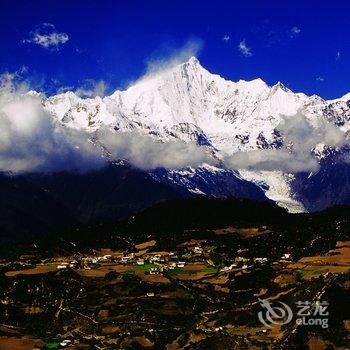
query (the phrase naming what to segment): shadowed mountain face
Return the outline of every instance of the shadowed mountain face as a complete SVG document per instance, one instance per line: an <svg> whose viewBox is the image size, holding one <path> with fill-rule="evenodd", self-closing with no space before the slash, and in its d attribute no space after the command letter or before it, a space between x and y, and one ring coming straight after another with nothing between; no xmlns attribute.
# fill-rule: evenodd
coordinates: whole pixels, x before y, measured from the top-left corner
<svg viewBox="0 0 350 350"><path fill-rule="evenodd" d="M48 193L45 190L23 178L0 175L0 242L12 241L12 240L29 238L34 233L41 233L47 231L51 231L58 225L62 226L71 224L76 221L70 212L63 204L57 201Z"/></svg>
<svg viewBox="0 0 350 350"><path fill-rule="evenodd" d="M306 174L298 174L293 184L294 190L298 199L303 203L307 211L311 212L323 210L328 207L341 204L348 205L350 204L350 163L339 162L337 159L329 158L323 162L319 171L311 177Z"/></svg>
<svg viewBox="0 0 350 350"><path fill-rule="evenodd" d="M50 174L34 174L11 177L4 175L0 176L0 189L1 193L0 204L0 220L1 230L0 241L10 241L29 237L33 235L48 233L69 225L81 223L96 223L111 222L126 217L154 204L171 199L192 197L196 195L188 191L186 187L170 183L157 182L150 174L124 165L111 165L101 170L83 174L65 172ZM248 182L240 181L239 186L240 194L245 198L268 201L262 190Z"/></svg>
<svg viewBox="0 0 350 350"><path fill-rule="evenodd" d="M275 203L271 200L268 200L265 195L263 190L255 184L240 178L236 172L229 170L222 170L214 172L204 168L199 168L194 171L183 172L180 174L176 171L171 171L161 168L151 172L152 177L158 181L166 184L179 186L195 194L201 194L216 198L226 198L231 197L265 201L267 200L271 203Z"/></svg>
<svg viewBox="0 0 350 350"><path fill-rule="evenodd" d="M137 171L127 167L110 166L100 171L84 174L62 173L33 175L10 177L4 175L0 176L0 220L1 230L0 241L8 241L27 238L33 235L49 233L68 225L89 222L106 222L127 216L155 203L173 198L182 198L190 195L184 191L167 185L158 183L145 173Z"/></svg>
<svg viewBox="0 0 350 350"><path fill-rule="evenodd" d="M113 165L98 171L85 174L62 173L47 175L32 175L28 177L29 181L40 186L50 193L52 197L66 207L78 221L83 223L92 222L110 221L127 216L155 203L172 198L185 197L190 196L187 191L167 185L158 183L150 177L147 173L130 168L126 166L113 166Z"/></svg>

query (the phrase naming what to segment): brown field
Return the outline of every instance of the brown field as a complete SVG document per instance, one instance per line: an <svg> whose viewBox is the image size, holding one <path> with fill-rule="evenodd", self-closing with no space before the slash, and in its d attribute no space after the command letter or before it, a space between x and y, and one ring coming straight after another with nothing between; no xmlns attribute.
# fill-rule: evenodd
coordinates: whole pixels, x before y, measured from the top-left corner
<svg viewBox="0 0 350 350"><path fill-rule="evenodd" d="M328 347L329 343L329 342L324 340L321 338L317 336L311 336L308 341L307 344L310 350L324 350Z"/></svg>
<svg viewBox="0 0 350 350"><path fill-rule="evenodd" d="M219 285L214 285L214 290L217 292L229 293L230 291L230 289L226 287L222 287Z"/></svg>
<svg viewBox="0 0 350 350"><path fill-rule="evenodd" d="M74 271L77 271L81 276L88 277L103 277L108 273L112 271L114 271L120 273L133 271L133 266L120 264L104 264L96 268L90 269L78 269Z"/></svg>
<svg viewBox="0 0 350 350"><path fill-rule="evenodd" d="M114 257L118 258L122 257L123 253L122 251L114 251L109 248L102 248L98 250L95 249L94 251L96 255L101 256L106 255L110 255Z"/></svg>
<svg viewBox="0 0 350 350"><path fill-rule="evenodd" d="M90 270L88 269L80 269L76 270L80 275L86 277L99 278L103 278L108 272L114 271L120 273L127 273L129 272L141 278L141 280L145 282L156 283L170 283L169 279L165 277L165 276L161 274L153 275L145 274L145 270L139 268L139 266L133 265L109 264L107 264Z"/></svg>
<svg viewBox="0 0 350 350"><path fill-rule="evenodd" d="M102 332L106 334L120 333L118 332L120 332L120 328L117 326L105 326L103 327L102 328Z"/></svg>
<svg viewBox="0 0 350 350"><path fill-rule="evenodd" d="M212 231L217 235L234 234L238 234L242 236L243 237L250 237L268 233L272 232L273 231L267 229L266 226L260 227L262 228L257 227L243 228L239 228L230 226L230 227L225 228Z"/></svg>
<svg viewBox="0 0 350 350"><path fill-rule="evenodd" d="M193 272L189 273L181 273L173 274L172 277L179 280L189 280L193 281L202 279L203 277L207 276L207 273L203 272Z"/></svg>
<svg viewBox="0 0 350 350"><path fill-rule="evenodd" d="M268 289L264 288L261 288L259 292L255 294L254 295L254 296L259 297L265 295L267 293Z"/></svg>
<svg viewBox="0 0 350 350"><path fill-rule="evenodd" d="M146 275L144 269L140 269L140 267L135 265L128 265L120 264L106 263L96 268L90 269L74 269L78 274L84 277L99 278L103 278L108 272L114 271L120 273L124 273L131 272L146 282L161 283L170 283L169 279L161 274L157 275ZM51 272L58 271L57 266L59 262L54 263L46 264L38 264L35 268L20 270L9 271L4 274L8 277L15 277L21 275L26 275L43 274ZM168 252L158 252L158 254L163 254Z"/></svg>
<svg viewBox="0 0 350 350"><path fill-rule="evenodd" d="M40 340L27 337L16 338L12 337L0 337L0 350L30 350L39 349L45 344Z"/></svg>
<svg viewBox="0 0 350 350"><path fill-rule="evenodd" d="M229 324L224 327L226 328L228 333L234 335L245 336L249 333L252 340L262 341L264 342L279 339L283 336L283 332L281 330L281 326L277 324L272 325L271 328L268 328L266 333L260 334L260 332L265 328L263 327L253 327L241 326L237 326L230 324Z"/></svg>
<svg viewBox="0 0 350 350"><path fill-rule="evenodd" d="M148 348L153 347L154 343L150 340L144 336L136 336L138 337L133 337L125 338L122 342L121 346L124 348L137 348L141 347L142 348ZM138 346L136 345L137 343L138 345Z"/></svg>
<svg viewBox="0 0 350 350"><path fill-rule="evenodd" d="M153 251L147 254L150 256L157 255L162 255L160 256L165 257L170 255L170 252L168 251Z"/></svg>
<svg viewBox="0 0 350 350"><path fill-rule="evenodd" d="M156 241L155 240L151 240L140 244L135 245L135 248L138 250L144 250L149 248L155 245L156 243Z"/></svg>
<svg viewBox="0 0 350 350"><path fill-rule="evenodd" d="M36 257L34 254L24 254L19 256L19 260L27 260L32 259Z"/></svg>
<svg viewBox="0 0 350 350"><path fill-rule="evenodd" d="M282 287L284 287L292 284L293 286L296 282L296 276L292 273L288 272L286 273L282 273L275 278L274 281L274 282L278 284Z"/></svg>
<svg viewBox="0 0 350 350"><path fill-rule="evenodd" d="M9 271L4 274L8 277L15 277L19 275L24 275L41 274L55 271L59 270L57 268L58 263L54 263L56 264L39 264L34 268L22 270L19 270Z"/></svg>
<svg viewBox="0 0 350 350"><path fill-rule="evenodd" d="M283 336L283 332L280 325L276 324L272 325L271 328L267 328L267 333L261 333L264 328L263 326L261 327L236 326L231 324L225 326L228 333L232 335L245 336L250 333L250 340L262 342L267 342L279 339ZM260 346L254 349L262 349ZM251 346L250 349L253 349Z"/></svg>
<svg viewBox="0 0 350 350"><path fill-rule="evenodd" d="M36 306L28 306L20 309L25 313L30 314L37 314L42 313L46 311L44 308L38 306L34 307Z"/></svg>
<svg viewBox="0 0 350 350"><path fill-rule="evenodd" d="M299 260L300 263L306 263L327 264L332 264L349 265L350 267L350 247L343 247L329 252L333 254L331 255L318 256L310 257L305 257Z"/></svg>
<svg viewBox="0 0 350 350"><path fill-rule="evenodd" d="M336 248L346 247L350 247L350 241L337 241L336 244Z"/></svg>
<svg viewBox="0 0 350 350"><path fill-rule="evenodd" d="M200 245L201 243L205 243L208 241L204 240L199 240L191 239L191 240L183 242L183 243L177 245L177 247L192 247ZM184 231L187 232L189 231Z"/></svg>
<svg viewBox="0 0 350 350"><path fill-rule="evenodd" d="M170 283L170 281L168 278L161 274L155 275L150 275L142 274L139 272L135 274L140 277L143 280L141 281L152 283Z"/></svg>
<svg viewBox="0 0 350 350"><path fill-rule="evenodd" d="M143 249L145 250L140 250L137 252L135 254L136 257L140 257L147 253L148 251L148 249Z"/></svg>
<svg viewBox="0 0 350 350"><path fill-rule="evenodd" d="M170 291L164 292L159 294L160 297L165 299L169 299L184 298L188 296L188 293L185 291L181 289L178 289L174 291Z"/></svg>
<svg viewBox="0 0 350 350"><path fill-rule="evenodd" d="M206 278L202 280L202 282L207 283L215 284L220 285L227 283L228 279L228 275L227 273L223 273L219 275L211 278Z"/></svg>
<svg viewBox="0 0 350 350"><path fill-rule="evenodd" d="M295 270L301 275L303 279L308 280L312 278L318 277L329 272L332 273L346 273L350 271L350 241L344 242L337 242L336 247L334 250L329 251L326 255L318 256L305 257L294 263L288 265L289 269Z"/></svg>

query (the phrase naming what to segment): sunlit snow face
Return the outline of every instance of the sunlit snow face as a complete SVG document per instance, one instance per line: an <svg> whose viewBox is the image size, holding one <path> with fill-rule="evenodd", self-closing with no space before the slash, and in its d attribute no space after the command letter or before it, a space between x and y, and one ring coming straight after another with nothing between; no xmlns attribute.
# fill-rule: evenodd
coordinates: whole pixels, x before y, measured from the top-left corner
<svg viewBox="0 0 350 350"><path fill-rule="evenodd" d="M219 166L217 159L221 160L220 165L231 169L276 170L286 172L315 171L318 167L318 161L312 154L312 149L318 149L320 143L335 147L342 146L345 142L344 132L321 116L312 117L296 111L308 101L309 106L312 101L306 95L293 93L279 84L271 88L259 79L250 82L240 81L235 84L205 70L196 59L191 58L188 62L142 81L124 91L118 91L106 98L82 99L71 92L46 99L37 93L31 92L24 86L16 86L8 75L0 87L0 170L17 172L30 171L87 170L100 168L110 160L126 159L141 169L198 167L204 164ZM270 140L276 128L283 137L283 148L274 150ZM259 149L257 143L260 134L265 135L269 143L267 149ZM201 143L198 139L199 134L207 142ZM248 141L243 143L238 136L246 137ZM285 117L279 116L279 111L287 112Z"/></svg>
<svg viewBox="0 0 350 350"><path fill-rule="evenodd" d="M2 85L0 92L0 170L13 172L50 171L70 170L87 171L104 166L109 160L126 159L136 166L145 169L151 169L159 167L164 167L176 169L188 166L196 167L204 163L210 163L214 160L209 156L207 151L193 143L185 143L180 141L164 142L157 142L150 136L142 135L137 132L117 133L106 128L92 134L82 130L72 129L61 125L43 108L42 99L40 95L17 90L13 85L7 83ZM104 148L110 153L111 158L107 159L101 156Z"/></svg>

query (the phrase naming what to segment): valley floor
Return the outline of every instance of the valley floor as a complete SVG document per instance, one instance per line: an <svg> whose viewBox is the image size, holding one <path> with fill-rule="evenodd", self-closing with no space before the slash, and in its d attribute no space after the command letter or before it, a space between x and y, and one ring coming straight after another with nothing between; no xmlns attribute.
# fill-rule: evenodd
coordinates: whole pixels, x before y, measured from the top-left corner
<svg viewBox="0 0 350 350"><path fill-rule="evenodd" d="M7 256L0 261L0 285L2 291L0 301L0 349L165 349L169 350L180 349L348 349L350 345L350 313L348 307L350 299L350 243L348 218L323 221L319 218L293 217L295 227L288 229L289 224L236 224L202 228L192 227L165 234L159 231L130 234L118 233L97 236L98 243L85 243L62 236L49 248L42 249L38 246ZM290 307L293 317L288 323L284 317L265 324L260 321L259 314L267 315L261 300L280 306L281 301ZM320 313L320 303L327 303L327 312L320 316L329 326L298 324L299 302L309 302L311 314Z"/></svg>

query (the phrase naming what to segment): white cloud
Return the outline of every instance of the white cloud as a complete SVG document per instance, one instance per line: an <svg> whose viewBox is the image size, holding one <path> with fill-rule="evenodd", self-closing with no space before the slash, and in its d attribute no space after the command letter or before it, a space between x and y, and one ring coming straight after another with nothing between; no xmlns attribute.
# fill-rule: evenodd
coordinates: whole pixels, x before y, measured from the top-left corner
<svg viewBox="0 0 350 350"><path fill-rule="evenodd" d="M306 157L302 154L293 154L285 149L281 150L277 149L270 149L268 150L255 150L244 152L238 152L224 159L224 163L230 168L236 169L259 170L271 171L274 170L280 170L287 173L291 173L305 171L314 171L318 169L318 164L315 158Z"/></svg>
<svg viewBox="0 0 350 350"><path fill-rule="evenodd" d="M244 57L248 57L252 56L252 52L250 47L248 47L245 41L245 39L244 39L239 43L238 48L239 51Z"/></svg>
<svg viewBox="0 0 350 350"><path fill-rule="evenodd" d="M283 117L281 123L275 128L282 134L284 141L284 147L280 149L256 150L244 152L238 152L230 156L224 157L224 162L227 167L235 169L262 170L280 170L288 173L316 171L319 167L318 163L312 152L316 145L323 143L333 147L343 146L346 142L345 134L334 125L323 119L319 119L316 126L310 124L309 120L303 114L299 113L293 116Z"/></svg>
<svg viewBox="0 0 350 350"><path fill-rule="evenodd" d="M185 44L185 45L179 48L168 47L160 50L153 54L146 62L146 70L144 74L138 79L136 81L130 82L129 86L134 84L142 80L148 79L153 77L156 75L169 70L184 62L188 61L192 57L196 57L202 49L204 44L202 40L198 39L189 39Z"/></svg>
<svg viewBox="0 0 350 350"><path fill-rule="evenodd" d="M142 169L152 169L158 167L164 167L176 169L189 166L195 167L204 163L213 163L214 161L205 148L198 146L194 143L186 143L181 141L171 142L160 142L148 135L141 135L135 132L120 133L104 129L92 134L84 131L72 129L60 125L47 113L42 104L42 95L28 91L26 84L16 83L15 74L8 73L0 76L0 171L17 173L30 172L50 172L66 170L83 172L102 167L109 161L123 159L128 160L133 165ZM110 158L101 155L109 152Z"/></svg>
<svg viewBox="0 0 350 350"><path fill-rule="evenodd" d="M197 167L204 163L211 164L217 163L209 154L204 147L200 147L193 142L187 143L180 141L161 142L148 135L143 135L137 132L113 132L108 129L102 129L97 132L97 138L106 149L110 152L113 159L126 159L139 168L147 170L162 167L174 169L178 169L190 166Z"/></svg>
<svg viewBox="0 0 350 350"><path fill-rule="evenodd" d="M49 23L43 23L34 31L30 32L28 39L23 40L23 43L29 43L37 45L47 49L52 49L57 50L64 44L68 42L69 38L68 34L61 32L57 32L54 25Z"/></svg>
<svg viewBox="0 0 350 350"><path fill-rule="evenodd" d="M226 44L230 39L230 36L226 34L225 34L222 39Z"/></svg>
<svg viewBox="0 0 350 350"><path fill-rule="evenodd" d="M289 34L290 38L292 38L292 39L296 37L301 33L301 29L295 26L294 27L290 29Z"/></svg>
<svg viewBox="0 0 350 350"><path fill-rule="evenodd" d="M35 33L33 37L31 42L41 46L45 48L56 47L56 48L62 44L66 43L69 39L68 35L64 33L59 33L56 32L48 34L43 34Z"/></svg>
<svg viewBox="0 0 350 350"><path fill-rule="evenodd" d="M319 76L317 76L316 79L316 81L323 82L325 79L323 77Z"/></svg>
<svg viewBox="0 0 350 350"><path fill-rule="evenodd" d="M79 170L83 171L101 166L106 162L101 158L99 150L94 147L86 133L62 128L55 124L52 118L44 109L42 105L42 95L35 93L28 93L26 84L15 84L13 76L7 74L0 77L0 171L17 173L31 171Z"/></svg>

